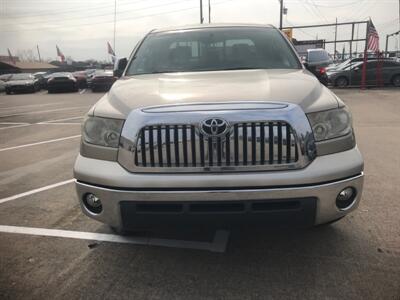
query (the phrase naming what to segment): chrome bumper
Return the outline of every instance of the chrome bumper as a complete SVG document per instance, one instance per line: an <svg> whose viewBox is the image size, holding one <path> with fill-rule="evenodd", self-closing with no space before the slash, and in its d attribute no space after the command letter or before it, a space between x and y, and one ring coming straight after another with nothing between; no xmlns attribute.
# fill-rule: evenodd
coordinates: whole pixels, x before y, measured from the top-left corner
<svg viewBox="0 0 400 300"><path fill-rule="evenodd" d="M355 148L349 151L318 157L306 168L297 170L270 172L223 174L163 174L159 175L151 174L138 174L130 173L121 167L118 163L87 158L79 156L76 163L74 173L77 180L76 187L83 212L90 217L115 227L122 226L120 206L120 201L160 201L235 201L303 198L314 197L317 201L314 224L322 224L339 218L354 210L360 201L363 187L363 161L358 149ZM338 209L335 204L337 194L343 189L350 186L357 190L357 195L354 203L351 207L343 211ZM83 204L82 199L86 193L94 193L102 200L103 210L100 214L94 214L87 210Z"/></svg>

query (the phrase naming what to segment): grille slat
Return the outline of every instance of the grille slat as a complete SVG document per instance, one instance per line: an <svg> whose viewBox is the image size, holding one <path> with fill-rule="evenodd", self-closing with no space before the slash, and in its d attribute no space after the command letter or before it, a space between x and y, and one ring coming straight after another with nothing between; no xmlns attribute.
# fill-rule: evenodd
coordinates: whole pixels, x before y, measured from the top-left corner
<svg viewBox="0 0 400 300"><path fill-rule="evenodd" d="M271 121L269 124L269 133L268 137L269 151L269 164L271 164L273 163L274 151L274 131L273 124Z"/></svg>
<svg viewBox="0 0 400 300"><path fill-rule="evenodd" d="M139 134L133 160L137 166L149 168L153 167L172 168L178 168L183 171L188 168L215 167L222 167L246 166L250 167L264 165L283 165L296 163L299 158L299 152L294 131L288 123L280 121L266 121L262 122L255 122L235 123L230 131L223 136L213 137L205 137L193 124L185 124L153 125L142 128Z"/></svg>
<svg viewBox="0 0 400 300"><path fill-rule="evenodd" d="M260 123L260 142L261 146L260 151L260 163L263 164L265 163L265 127L264 123Z"/></svg>
<svg viewBox="0 0 400 300"><path fill-rule="evenodd" d="M154 155L154 142L153 131L153 127L151 126L148 127L149 143L150 161L151 168L155 166Z"/></svg>
<svg viewBox="0 0 400 300"><path fill-rule="evenodd" d="M179 151L180 147L179 146L179 134L178 125L175 125L174 128L174 146L175 160L175 164L178 168L180 163Z"/></svg>
<svg viewBox="0 0 400 300"><path fill-rule="evenodd" d="M287 123L286 126L286 162L289 163L291 159L291 130L289 125Z"/></svg>
<svg viewBox="0 0 400 300"><path fill-rule="evenodd" d="M182 135L183 153L183 158L184 166L187 167L188 165L188 153L187 142L188 142L187 138L187 134L186 125L183 125L182 130Z"/></svg>
<svg viewBox="0 0 400 300"><path fill-rule="evenodd" d="M195 127L193 126L190 127L191 142L192 160L192 165L195 166L196 166L196 144Z"/></svg>
<svg viewBox="0 0 400 300"><path fill-rule="evenodd" d="M277 128L278 136L278 140L277 144L278 148L278 162L279 164L282 163L282 127L281 123L278 123Z"/></svg>
<svg viewBox="0 0 400 300"><path fill-rule="evenodd" d="M247 124L244 123L242 126L242 137L243 155L243 164L246 165L247 165L248 158L247 147Z"/></svg>
<svg viewBox="0 0 400 300"><path fill-rule="evenodd" d="M171 167L171 155L170 138L170 129L168 125L167 125L165 129L166 137L166 146L167 162L167 166L170 167Z"/></svg>

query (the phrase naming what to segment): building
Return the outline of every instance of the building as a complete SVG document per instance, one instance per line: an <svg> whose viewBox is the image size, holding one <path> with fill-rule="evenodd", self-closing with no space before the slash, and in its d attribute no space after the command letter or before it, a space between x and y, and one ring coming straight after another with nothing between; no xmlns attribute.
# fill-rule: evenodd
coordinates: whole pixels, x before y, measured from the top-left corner
<svg viewBox="0 0 400 300"><path fill-rule="evenodd" d="M15 59L15 64L13 64L8 56L6 60L2 60L1 58L5 56L0 56L0 74L15 73L28 73L43 72L52 71L54 72L58 70L58 67L48 63L42 62L22 62L18 60L20 59Z"/></svg>

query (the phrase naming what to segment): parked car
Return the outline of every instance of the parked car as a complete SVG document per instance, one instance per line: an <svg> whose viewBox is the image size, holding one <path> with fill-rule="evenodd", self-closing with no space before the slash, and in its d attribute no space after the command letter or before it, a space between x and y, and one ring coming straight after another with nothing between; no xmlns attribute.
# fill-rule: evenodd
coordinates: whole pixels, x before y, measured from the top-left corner
<svg viewBox="0 0 400 300"><path fill-rule="evenodd" d="M332 60L328 52L324 49L317 48L319 49L308 49L307 51L307 55L305 59L305 65L307 69L317 77L320 82L326 86L328 83L328 78L326 72L326 67L332 63Z"/></svg>
<svg viewBox="0 0 400 300"><path fill-rule="evenodd" d="M39 84L39 88L42 89L46 89L47 83L48 78L46 78L47 72L37 72L33 74L36 79L38 80Z"/></svg>
<svg viewBox="0 0 400 300"><path fill-rule="evenodd" d="M32 74L28 73L19 73L17 74L13 74L8 80L5 84L5 88L6 94L8 94L20 92L30 92L34 93L40 89L39 84L39 82Z"/></svg>
<svg viewBox="0 0 400 300"><path fill-rule="evenodd" d="M4 75L0 75L0 80L4 82L8 81L12 76L14 74L2 74Z"/></svg>
<svg viewBox="0 0 400 300"><path fill-rule="evenodd" d="M361 198L363 183L363 159L356 145L350 112L345 104L303 67L294 49L279 30L271 26L257 25L222 25L211 26L196 25L151 31L133 52L129 60L122 58L116 62L115 76L121 76L107 93L89 111L83 126L81 146L74 169L78 197L83 211L87 216L108 224L118 232L145 227L205 223L214 226L228 226L233 223L260 224L275 221L309 226L334 222L356 209Z"/></svg>
<svg viewBox="0 0 400 300"><path fill-rule="evenodd" d="M103 70L97 70L92 76L90 80L90 87L93 92L98 91L108 91L117 79L114 75L112 70L107 71L107 70L101 71Z"/></svg>
<svg viewBox="0 0 400 300"><path fill-rule="evenodd" d="M77 81L72 74L73 73L64 72L61 72L57 73L52 73L47 82L47 88L49 93L51 93L61 91L71 91L75 92L79 90Z"/></svg>
<svg viewBox="0 0 400 300"><path fill-rule="evenodd" d="M381 74L382 84L387 85L393 85L400 88L400 63L397 62L391 59L385 59L381 61L374 59L367 61L366 80L366 85L369 86L379 85L379 70L378 65L381 64ZM328 76L329 84L339 87L343 88L349 86L357 86L361 85L362 79L362 72L364 61L360 61L348 65L339 69L335 69L327 72Z"/></svg>
<svg viewBox="0 0 400 300"><path fill-rule="evenodd" d="M79 89L82 89L87 88L87 75L85 71L77 71L73 73L72 73L74 77L77 81L77 82Z"/></svg>
<svg viewBox="0 0 400 300"><path fill-rule="evenodd" d="M5 82L1 80L0 81L0 92L4 92L5 90Z"/></svg>
<svg viewBox="0 0 400 300"><path fill-rule="evenodd" d="M332 71L338 69L342 69L349 65L354 63L363 61L365 59L361 58L357 57L358 58L353 58L345 60L337 64L333 64L327 67L326 70L327 72Z"/></svg>

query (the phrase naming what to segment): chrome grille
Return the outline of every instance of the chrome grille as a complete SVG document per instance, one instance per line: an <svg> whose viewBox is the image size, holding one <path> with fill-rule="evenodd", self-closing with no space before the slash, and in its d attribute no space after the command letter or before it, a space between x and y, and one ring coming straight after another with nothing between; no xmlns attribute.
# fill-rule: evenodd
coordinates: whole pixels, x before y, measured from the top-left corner
<svg viewBox="0 0 400 300"><path fill-rule="evenodd" d="M268 121L264 122L248 122L232 124L231 129L227 134L221 137L206 137L198 130L197 126L191 124L159 125L146 126L139 131L134 158L136 166L148 169L153 168L178 168L184 172L189 168L209 168L216 167L229 169L230 167L245 166L251 170L251 166L274 166L278 168L281 166L286 168L298 161L298 147L295 133L288 123L281 121Z"/></svg>

